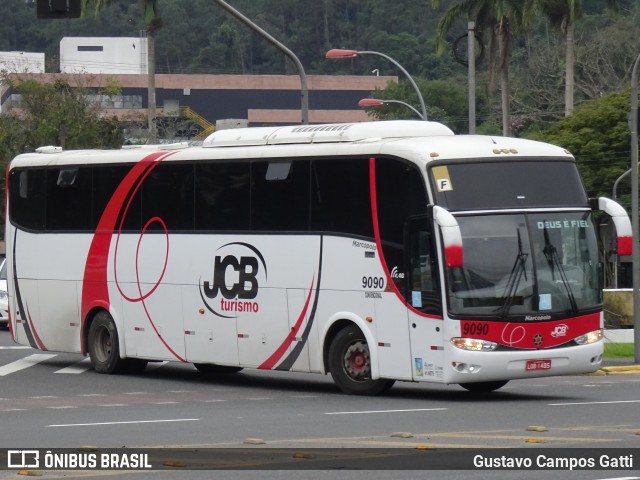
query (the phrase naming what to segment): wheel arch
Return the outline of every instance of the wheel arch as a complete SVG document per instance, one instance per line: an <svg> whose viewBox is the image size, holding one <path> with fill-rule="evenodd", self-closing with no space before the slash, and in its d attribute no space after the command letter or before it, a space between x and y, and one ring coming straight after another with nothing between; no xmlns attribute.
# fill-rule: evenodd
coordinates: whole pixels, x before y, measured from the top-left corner
<svg viewBox="0 0 640 480"><path fill-rule="evenodd" d="M88 341L90 328L93 321L100 312L105 312L109 314L113 320L118 334L118 343L120 355L121 358L126 358L126 351L124 335L124 327L123 323L113 309L106 305L94 305L87 313L83 320L81 331L81 352L84 356L88 354Z"/></svg>
<svg viewBox="0 0 640 480"><path fill-rule="evenodd" d="M369 347L369 353L371 360L371 378L374 380L380 378L379 374L378 357L378 347L373 333L370 324L358 316L348 313L342 312L333 316L327 323L322 334L322 373L327 373L329 364L329 347L339 331L351 325L358 327L363 334Z"/></svg>

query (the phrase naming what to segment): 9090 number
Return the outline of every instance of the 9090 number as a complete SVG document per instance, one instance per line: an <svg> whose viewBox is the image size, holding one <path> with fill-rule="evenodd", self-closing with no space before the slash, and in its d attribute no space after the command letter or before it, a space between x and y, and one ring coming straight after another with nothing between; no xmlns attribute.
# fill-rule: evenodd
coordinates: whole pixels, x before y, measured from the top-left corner
<svg viewBox="0 0 640 480"><path fill-rule="evenodd" d="M383 289L385 284L384 277L380 277L362 276L362 288L375 289Z"/></svg>
<svg viewBox="0 0 640 480"><path fill-rule="evenodd" d="M489 323L477 322L474 323L469 322L463 323L462 327L462 331L463 335L473 335L471 336L480 335L488 335L490 326L489 328Z"/></svg>

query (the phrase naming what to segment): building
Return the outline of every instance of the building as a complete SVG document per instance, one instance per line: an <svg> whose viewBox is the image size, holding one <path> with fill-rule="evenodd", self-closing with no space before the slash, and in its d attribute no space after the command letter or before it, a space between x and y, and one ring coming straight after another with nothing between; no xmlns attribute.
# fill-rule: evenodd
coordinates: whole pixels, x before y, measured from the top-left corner
<svg viewBox="0 0 640 480"><path fill-rule="evenodd" d="M18 51L12 51L10 52L0 52L0 71L5 71L13 73L45 73L45 54L43 53L26 52Z"/></svg>
<svg viewBox="0 0 640 480"><path fill-rule="evenodd" d="M301 123L301 84L299 75L255 75L155 74L157 114L161 122L169 117L189 119L195 128L188 128L189 136L201 139L216 128L240 125L260 126ZM64 37L60 43L60 74L44 74L44 53L42 57L42 69L35 71L44 82L58 81L96 91L95 99L101 103L107 114L116 116L122 120L147 117L148 100L147 51L146 36L117 38L105 37ZM357 105L359 100L369 96L373 90L385 88L389 82L398 81L396 76L321 76L309 75L308 80L309 123L358 122L370 119ZM0 111L17 105L20 98L6 87L0 86ZM108 83L121 86L121 94L116 96L97 96L98 90Z"/></svg>
<svg viewBox="0 0 640 480"><path fill-rule="evenodd" d="M197 133L204 134L213 130L218 122L231 119L253 126L292 124L301 123L301 102L300 79L298 75L212 75L156 74L156 95L157 113L159 117L184 117L192 119L199 127ZM357 122L368 120L367 114L357 106L358 100L370 96L372 90L385 88L389 82L397 81L397 77L385 76L335 76L311 75L307 77L309 92L309 123ZM148 101L147 74L69 74L36 74L44 82L62 81L69 84L97 90L108 82L117 84L122 88L119 96L96 96L96 101L100 101L107 114L114 115L123 120L147 116ZM6 86L0 88L0 112L17 105L19 97Z"/></svg>
<svg viewBox="0 0 640 480"><path fill-rule="evenodd" d="M65 73L121 74L143 74L147 72L147 44L146 37L64 37L60 43L60 72Z"/></svg>

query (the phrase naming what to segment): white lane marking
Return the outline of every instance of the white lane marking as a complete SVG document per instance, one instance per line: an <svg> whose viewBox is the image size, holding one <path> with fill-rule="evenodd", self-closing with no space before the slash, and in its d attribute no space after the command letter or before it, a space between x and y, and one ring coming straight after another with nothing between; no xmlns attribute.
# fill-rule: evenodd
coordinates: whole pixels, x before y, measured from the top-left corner
<svg viewBox="0 0 640 480"><path fill-rule="evenodd" d="M434 411L441 411L448 410L448 408L426 408L422 409L406 409L384 410L358 411L331 412L325 412L324 415L336 415L359 414L382 413L396 413L411 412Z"/></svg>
<svg viewBox="0 0 640 480"><path fill-rule="evenodd" d="M0 346L0 350L15 350L28 349L32 349L32 347L26 346Z"/></svg>
<svg viewBox="0 0 640 480"><path fill-rule="evenodd" d="M5 376L16 372L33 366L39 363L47 360L57 356L56 354L33 354L0 367L0 376Z"/></svg>
<svg viewBox="0 0 640 480"><path fill-rule="evenodd" d="M608 404L634 403L640 403L640 400L621 400L619 401L605 401L585 402L563 403L556 403L546 404L549 406L561 406L584 405Z"/></svg>
<svg viewBox="0 0 640 480"><path fill-rule="evenodd" d="M610 478L602 479L603 480L640 480L640 477L618 477L614 478Z"/></svg>
<svg viewBox="0 0 640 480"><path fill-rule="evenodd" d="M108 422L85 423L71 424L59 424L47 425L47 427L69 427L92 426L117 425L130 424L160 423L177 422L200 421L200 419L192 418L187 418L185 419L172 419L150 420L130 421Z"/></svg>
<svg viewBox="0 0 640 480"><path fill-rule="evenodd" d="M88 357L76 363L62 369L56 371L53 373L62 374L79 374L84 372L92 368L91 361Z"/></svg>

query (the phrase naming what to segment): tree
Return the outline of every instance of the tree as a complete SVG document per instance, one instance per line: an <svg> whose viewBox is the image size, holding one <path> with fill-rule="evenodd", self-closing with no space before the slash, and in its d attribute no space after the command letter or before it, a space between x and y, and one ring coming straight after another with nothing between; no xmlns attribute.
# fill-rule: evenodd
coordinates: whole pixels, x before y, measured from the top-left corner
<svg viewBox="0 0 640 480"><path fill-rule="evenodd" d="M528 6L535 10L541 11L546 17L552 26L560 29L565 40L566 45L565 50L565 116L570 115L574 108L575 72L575 29L576 23L583 15L583 0L527 0ZM611 11L616 11L618 7L618 0L606 0L607 6Z"/></svg>
<svg viewBox="0 0 640 480"><path fill-rule="evenodd" d="M31 151L38 147L46 145L56 145L66 149L93 148L116 148L121 146L123 137L119 121L115 118L105 118L102 113L102 107L99 101L100 96L118 94L118 87L109 85L97 93L82 85L77 84L78 78L70 75L59 75L51 82L43 82L34 74L3 74L0 78L0 83L8 86L12 91L20 96L19 102L13 105L2 115L4 140L8 142L3 153L13 155L26 151Z"/></svg>
<svg viewBox="0 0 640 480"><path fill-rule="evenodd" d="M156 32L162 25L162 21L158 14L157 4L157 0L143 0L144 14L144 23L146 28L147 38L148 83L148 119L149 141L153 143L157 141L156 100L155 75L155 36ZM90 8L94 9L96 15L102 10L114 3L117 0L82 0L82 11L84 15Z"/></svg>
<svg viewBox="0 0 640 480"><path fill-rule="evenodd" d="M583 103L575 109L572 115L554 123L551 127L544 131L529 135L532 138L559 145L569 150L575 157L582 175L587 191L591 197L611 196L612 188L617 178L629 168L630 148L630 134L628 126L629 91L612 94ZM620 201L628 206L629 195L621 195Z"/></svg>
<svg viewBox="0 0 640 480"><path fill-rule="evenodd" d="M462 0L445 11L437 26L437 46L441 50L446 36L456 21L463 19L469 19L475 21L476 27L485 35L489 35L489 67L490 71L489 90L491 91L494 83L493 79L496 71L500 74L501 94L501 103L503 126L503 134L506 136L510 135L510 101L509 66L512 35L523 26L523 5L521 0ZM433 9L439 7L441 0L431 0Z"/></svg>

